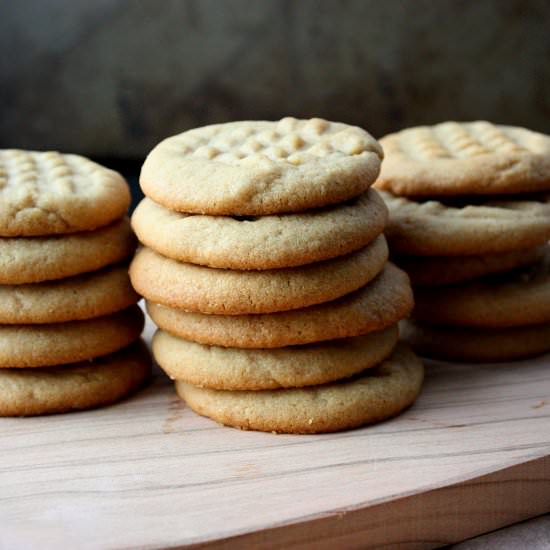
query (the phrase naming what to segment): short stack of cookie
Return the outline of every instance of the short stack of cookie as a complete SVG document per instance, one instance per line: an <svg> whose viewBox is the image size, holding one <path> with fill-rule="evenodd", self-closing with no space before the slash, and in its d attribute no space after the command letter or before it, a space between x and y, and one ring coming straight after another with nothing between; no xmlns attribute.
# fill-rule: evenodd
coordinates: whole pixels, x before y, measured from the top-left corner
<svg viewBox="0 0 550 550"><path fill-rule="evenodd" d="M410 351L397 343L397 322L412 309L412 294L406 274L387 262L388 250L383 234L388 212L376 192L368 188L378 175L382 152L378 143L361 129L318 119L304 121L287 117L278 122L255 121L229 123L199 128L164 140L147 156L139 181L146 196L133 214L132 225L143 246L132 262L130 274L135 289L147 299L148 312L159 328L153 339L153 354L160 365L175 382L177 391L193 410L227 425L263 431L313 433L351 428L395 415L414 401L421 387L424 367Z"/></svg>
<svg viewBox="0 0 550 550"><path fill-rule="evenodd" d="M390 221L386 233L394 261L410 274L416 302L411 320L402 324L402 335L418 353L435 358L472 361L507 361L537 355L550 350L550 158L550 137L522 128L496 125L483 121L467 123L448 122L429 127L410 128L380 139L386 156L377 185L390 211Z"/></svg>
<svg viewBox="0 0 550 550"><path fill-rule="evenodd" d="M127 184L120 175L83 157L52 152L34 152L18 150L0 150L0 416L22 416L62 412L99 406L119 400L136 388L145 380L150 369L150 358L144 345L138 342L143 326L143 314L136 304L139 297L132 288L128 276L128 260L135 248L135 242L126 213L130 200Z"/></svg>

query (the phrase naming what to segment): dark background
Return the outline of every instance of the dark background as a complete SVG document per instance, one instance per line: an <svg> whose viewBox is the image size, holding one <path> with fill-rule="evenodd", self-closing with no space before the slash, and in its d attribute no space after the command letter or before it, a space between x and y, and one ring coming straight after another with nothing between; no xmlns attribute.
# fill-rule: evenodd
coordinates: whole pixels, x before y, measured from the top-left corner
<svg viewBox="0 0 550 550"><path fill-rule="evenodd" d="M275 119L290 114L300 117L319 116L361 125L377 137L401 127L450 119L467 120L482 118L502 123L515 124L550 133L550 3L546 0L186 0L0 0L0 146L77 152L99 159L128 173L136 173L147 151L163 137L203 124L238 119Z"/></svg>

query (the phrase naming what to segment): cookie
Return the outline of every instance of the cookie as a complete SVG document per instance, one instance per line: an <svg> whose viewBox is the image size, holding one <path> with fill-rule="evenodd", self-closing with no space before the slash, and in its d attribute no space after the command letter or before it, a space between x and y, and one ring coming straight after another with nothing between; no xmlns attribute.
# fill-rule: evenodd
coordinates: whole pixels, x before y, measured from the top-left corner
<svg viewBox="0 0 550 550"><path fill-rule="evenodd" d="M0 284L25 284L60 279L100 269L129 257L135 249L136 241L127 218L123 218L106 227L95 230L60 236L16 238L0 238Z"/></svg>
<svg viewBox="0 0 550 550"><path fill-rule="evenodd" d="M517 127L493 125L485 120L467 123L449 122L435 125L410 128L384 137L380 140L385 152L385 159L376 186L398 195L422 196L510 194L550 190L550 136Z"/></svg>
<svg viewBox="0 0 550 550"><path fill-rule="evenodd" d="M0 236L39 236L72 233L85 230L90 230L109 224L125 214L130 204L130 192L124 179L117 173L80 156L55 152L36 152L10 149L0 151Z"/></svg>
<svg viewBox="0 0 550 550"><path fill-rule="evenodd" d="M191 313L147 302L148 312L158 327L174 335L204 344L243 348L274 348L356 336L379 330L394 324L409 313L413 304L412 292L406 274L388 262L380 275L364 287L335 301L291 311L267 314L234 316Z"/></svg>
<svg viewBox="0 0 550 550"><path fill-rule="evenodd" d="M92 408L109 404L120 400L139 388L149 378L151 367L150 354L142 341L116 353L89 361L58 367L48 367L37 369L0 369L0 416L26 416L59 413Z"/></svg>
<svg viewBox="0 0 550 550"><path fill-rule="evenodd" d="M419 354L427 357L455 361L478 362L496 362L509 361L531 357L550 351L550 323L537 324L519 327L489 329L481 328L447 327L416 323L406 320L400 323L401 338Z"/></svg>
<svg viewBox="0 0 550 550"><path fill-rule="evenodd" d="M380 421L396 415L414 402L420 391L423 379L423 364L408 348L400 344L390 356L374 369L370 369L350 380L324 385L302 388L256 391L229 391L201 388L176 380L176 391L196 413L209 417L222 424L243 429L290 433L317 433L338 431Z"/></svg>
<svg viewBox="0 0 550 550"><path fill-rule="evenodd" d="M163 256L147 248L140 249L132 262L130 269L130 277L135 290L149 300L166 306L198 313L233 315L267 313L296 309L336 299L365 285L383 269L388 257L388 248L382 235L366 247L349 255L304 266L276 270L254 271L241 271L217 269L179 262Z"/></svg>
<svg viewBox="0 0 550 550"><path fill-rule="evenodd" d="M53 323L86 319L106 315L124 309L137 302L140 298L132 288L128 275L128 266L124 264L106 268L102 270L57 281L18 285L0 285L0 324L30 324Z"/></svg>
<svg viewBox="0 0 550 550"><path fill-rule="evenodd" d="M416 288L413 317L417 320L432 324L443 324L456 326L485 327L489 328L508 327L545 323L550 321L550 254L548 250L543 259L536 264L521 270L486 278L478 281L437 288Z"/></svg>
<svg viewBox="0 0 550 550"><path fill-rule="evenodd" d="M87 360L114 352L128 345L139 338L144 325L144 316L139 306L132 306L128 309L106 316L80 321L40 325L0 325L0 368L40 367L64 364Z"/></svg>
<svg viewBox="0 0 550 550"><path fill-rule="evenodd" d="M299 120L288 117L277 122L265 121L244 121L213 125L191 130L164 140L149 153L141 170L140 183L145 195L169 209L183 212L216 215L263 215L302 211L345 201L364 192L378 176L383 152L378 142L362 129L344 124L329 122L321 119Z"/></svg>
<svg viewBox="0 0 550 550"><path fill-rule="evenodd" d="M193 215L174 212L165 208L146 198L138 206L132 216L132 226L141 242L165 256L181 261L213 267L241 270L248 269L273 269L303 265L347 254L365 246L384 230L387 220L387 209L375 190L369 190L358 197L340 205L293 214L238 218L226 216Z"/></svg>
<svg viewBox="0 0 550 550"><path fill-rule="evenodd" d="M508 252L471 256L397 256L393 258L396 264L408 273L413 286L436 286L445 285L472 280L487 275L505 272L532 264L541 259L549 250L549 245L542 245L537 247Z"/></svg>
<svg viewBox="0 0 550 550"><path fill-rule="evenodd" d="M314 344L273 349L244 349L207 346L179 338L161 330L155 334L152 345L155 359L170 377L201 387L226 390L260 390L318 385L349 377L376 365L390 355L397 342L398 335L397 324L385 329L360 336Z"/></svg>
<svg viewBox="0 0 550 550"><path fill-rule="evenodd" d="M383 192L381 194L390 212L389 224L384 231L391 251L401 254L435 256L454 256L492 254L535 247L550 240L550 194L507 200L481 200L473 204L447 204L433 200L421 202Z"/></svg>

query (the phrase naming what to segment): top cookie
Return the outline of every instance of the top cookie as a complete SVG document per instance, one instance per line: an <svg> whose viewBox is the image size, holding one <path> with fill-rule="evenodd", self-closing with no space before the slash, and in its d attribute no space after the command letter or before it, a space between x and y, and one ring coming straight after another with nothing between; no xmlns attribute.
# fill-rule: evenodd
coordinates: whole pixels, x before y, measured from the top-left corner
<svg viewBox="0 0 550 550"><path fill-rule="evenodd" d="M39 236L70 233L94 229L108 224L124 215L130 203L130 194L126 182L118 173L103 167L81 156L61 154L57 152L35 152L19 150L0 150L0 236Z"/></svg>
<svg viewBox="0 0 550 550"><path fill-rule="evenodd" d="M447 122L432 126L413 127L385 136L380 141L385 151L385 159L376 186L398 195L408 196L523 193L550 189L550 136L517 127L493 125L485 120L467 123Z"/></svg>
<svg viewBox="0 0 550 550"><path fill-rule="evenodd" d="M342 202L365 191L378 175L383 152L377 141L365 131L357 127L319 119L303 120L287 117L277 122L263 121L245 121L213 125L195 129L166 139L156 146L147 157L141 171L140 183L145 194L158 203L170 209L183 212L218 215L263 215L298 211Z"/></svg>

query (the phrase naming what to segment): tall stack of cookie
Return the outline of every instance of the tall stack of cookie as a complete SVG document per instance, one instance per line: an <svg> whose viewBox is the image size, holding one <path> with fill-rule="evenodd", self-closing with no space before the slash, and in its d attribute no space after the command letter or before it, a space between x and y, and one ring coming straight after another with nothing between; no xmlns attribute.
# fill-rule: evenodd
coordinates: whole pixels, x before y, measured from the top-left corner
<svg viewBox="0 0 550 550"><path fill-rule="evenodd" d="M550 351L550 156L550 137L521 128L495 125L479 121L470 123L449 122L429 127L412 128L381 138L386 156L377 184L390 210L390 222L386 232L395 262L409 273L415 290L415 307L412 320L402 324L404 338L420 353L437 358L476 361L501 361L522 358Z"/></svg>
<svg viewBox="0 0 550 550"><path fill-rule="evenodd" d="M150 153L142 169L141 184L146 197L133 214L132 225L144 246L132 262L130 274L135 289L147 298L148 312L160 329L153 339L153 352L159 364L176 382L177 391L195 411L225 424L243 428L283 432L321 432L349 428L395 415L416 399L424 371L416 356L397 343L397 322L412 309L412 295L406 274L387 262L387 246L382 233L388 212L376 192L368 189L378 174L382 152L377 141L361 129L318 119L304 121L288 118L275 122L237 122L200 128L166 139Z"/></svg>
<svg viewBox="0 0 550 550"><path fill-rule="evenodd" d="M94 407L118 400L140 385L151 368L147 350L138 341L143 325L143 314L135 304L139 298L130 285L127 270L127 260L136 247L126 213L130 197L126 183L121 176L82 157L51 152L30 152L19 150L0 150L0 416L36 415Z"/></svg>

